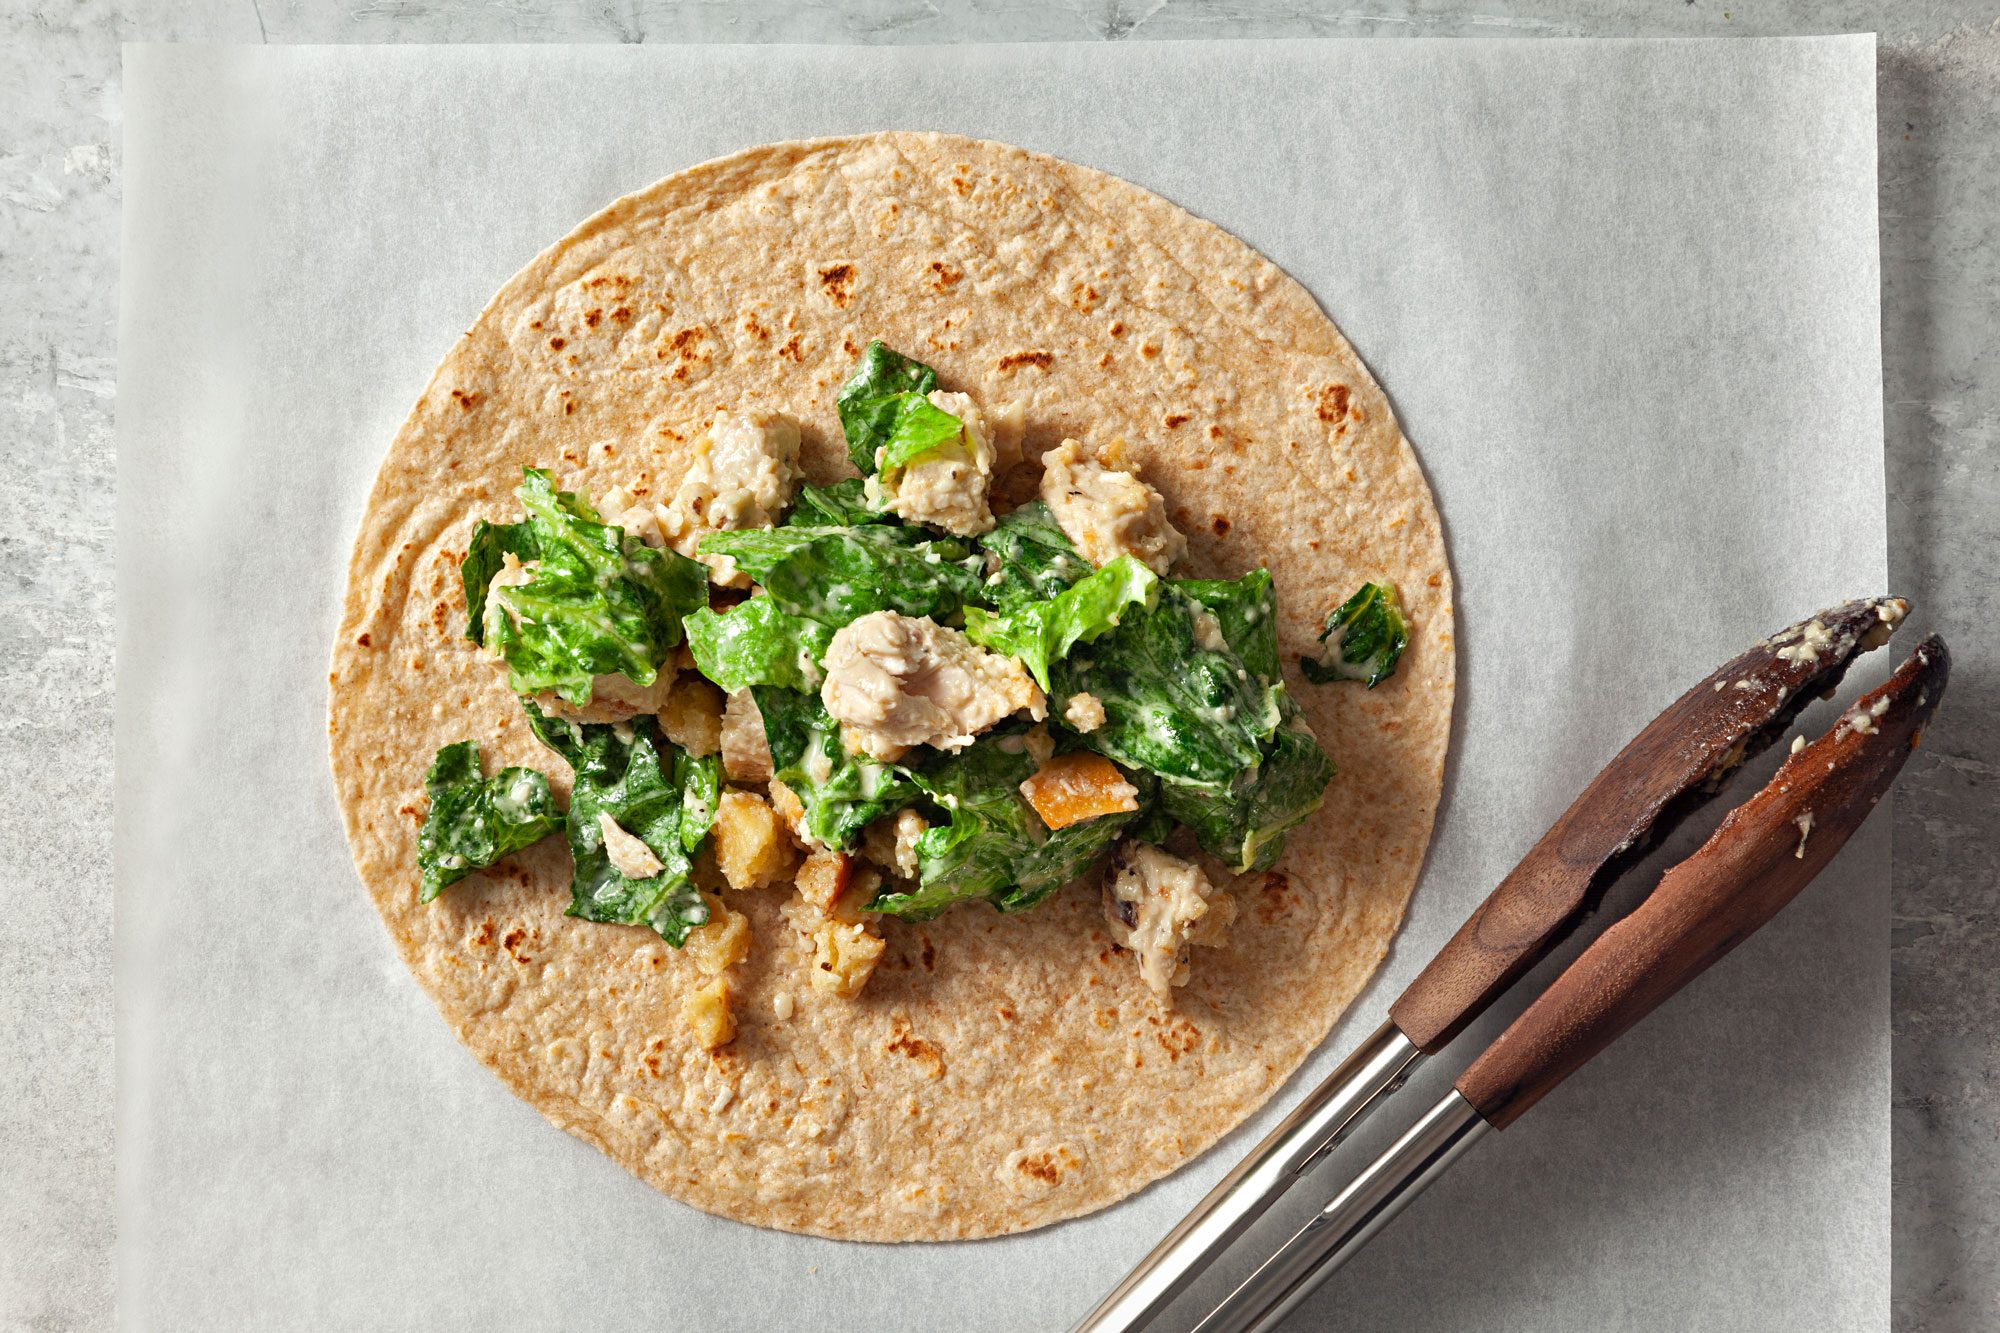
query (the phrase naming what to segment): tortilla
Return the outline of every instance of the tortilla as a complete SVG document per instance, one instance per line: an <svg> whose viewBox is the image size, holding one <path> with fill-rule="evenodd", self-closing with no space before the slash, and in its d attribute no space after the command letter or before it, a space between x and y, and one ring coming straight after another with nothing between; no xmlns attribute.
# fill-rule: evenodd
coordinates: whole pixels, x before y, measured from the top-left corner
<svg viewBox="0 0 2000 1333"><path fill-rule="evenodd" d="M1415 457L1378 386L1305 290L1240 241L1125 180L1005 145L932 134L894 133L762 146L681 172L611 205L516 274L445 359L388 452L360 525L331 673L331 763L356 866L403 960L469 1049L544 1115L676 1199L753 1225L875 1241L984 1237L1035 1227L1104 1207L1191 1160L1264 1102L1326 1034L1384 957L1423 857L1440 791L1454 689L1452 594L1439 520ZM1197 949L1192 980L1165 1009L1108 941L1094 882L1015 917L968 905L927 924L885 920L888 953L860 998L840 1001L805 984L810 947L779 916L780 890L730 894L756 930L752 958L733 973L740 1036L713 1056L694 1043L679 1006L706 978L650 930L567 919L569 859L554 838L419 905L416 847L426 765L441 744L476 738L488 765L531 764L566 788L566 767L534 741L499 667L466 639L457 568L475 518L511 519L522 466L552 466L567 485L671 495L702 425L718 407L785 409L803 422L808 473L821 483L849 473L832 398L871 336L936 366L944 386L1024 408L1030 458L1071 435L1098 446L1119 438L1191 542L1183 574L1232 577L1262 563L1275 574L1290 688L1341 772L1277 869L1237 886L1242 910L1222 950ZM1397 585L1411 622L1411 643L1394 677L1378 688L1306 684L1296 672L1327 611L1369 578Z"/></svg>

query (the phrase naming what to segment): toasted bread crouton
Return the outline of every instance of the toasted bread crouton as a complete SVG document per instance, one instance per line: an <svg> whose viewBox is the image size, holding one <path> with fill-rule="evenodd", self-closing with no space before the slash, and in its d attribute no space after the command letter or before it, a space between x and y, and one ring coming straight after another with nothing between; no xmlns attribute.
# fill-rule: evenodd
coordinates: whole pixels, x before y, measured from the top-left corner
<svg viewBox="0 0 2000 1333"><path fill-rule="evenodd" d="M732 889L743 890L765 887L788 878L797 857L771 804L754 794L734 790L723 793L718 803L712 833L718 866Z"/></svg>
<svg viewBox="0 0 2000 1333"><path fill-rule="evenodd" d="M689 1025L698 1044L705 1050L713 1052L732 1041L736 1034L736 1023L730 1009L731 988L727 978L719 976L684 999L681 1008L682 1019Z"/></svg>

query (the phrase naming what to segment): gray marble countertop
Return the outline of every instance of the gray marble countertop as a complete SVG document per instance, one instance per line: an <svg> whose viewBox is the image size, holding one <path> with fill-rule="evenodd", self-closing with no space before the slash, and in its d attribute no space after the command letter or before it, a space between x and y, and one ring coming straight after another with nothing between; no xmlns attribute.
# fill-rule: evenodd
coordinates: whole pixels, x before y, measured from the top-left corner
<svg viewBox="0 0 2000 1333"><path fill-rule="evenodd" d="M262 0L7 0L0 9L0 429L14 464L0 484L0 672L9 702L0 731L0 854L7 894L0 920L0 970L28 1005L0 1021L0 1066L21 1076L0 1090L0 1329L54 1333L112 1323L114 1061L110 852L114 612L113 531L121 42L714 41L915 42L1361 36L1710 36L1877 31L1888 515L1893 590L1915 600L1917 628L1944 632L1958 661L1948 711L1904 776L1896 809L1892 931L1894 1054L1894 1306L1896 1327L1917 1331L2000 1328L2000 668L2000 51L1997 0L1442 0L1314 5L1304 0L875 0L842 7L813 0L354 0L329 5Z"/></svg>

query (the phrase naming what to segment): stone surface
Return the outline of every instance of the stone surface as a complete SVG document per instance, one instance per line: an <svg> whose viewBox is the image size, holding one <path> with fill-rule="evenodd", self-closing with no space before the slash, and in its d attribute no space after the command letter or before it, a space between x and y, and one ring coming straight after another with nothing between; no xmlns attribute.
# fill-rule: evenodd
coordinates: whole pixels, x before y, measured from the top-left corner
<svg viewBox="0 0 2000 1333"><path fill-rule="evenodd" d="M1893 917L1896 1326L1914 1331L2000 1328L2000 669L2000 187L2000 5L1961 0L1812 3L1796 0L1483 0L1327 5L1246 0L869 0L841 8L789 0L556 0L360 0L319 6L268 0L8 0L0 9L0 429L13 465L0 484L0 675L11 701L0 720L0 778L12 797L0 819L0 869L8 889L0 926L0 991L26 1000L0 1023L0 1067L23 1075L0 1091L0 1328L49 1332L107 1327L112 1319L114 1065L110 854L113 589L111 522L119 205L119 42L124 41L764 41L909 42L1363 36L1697 36L1879 31L1880 190L1891 573L1896 590L1916 600L1918 628L1942 630L1957 655L1951 702L1899 787Z"/></svg>

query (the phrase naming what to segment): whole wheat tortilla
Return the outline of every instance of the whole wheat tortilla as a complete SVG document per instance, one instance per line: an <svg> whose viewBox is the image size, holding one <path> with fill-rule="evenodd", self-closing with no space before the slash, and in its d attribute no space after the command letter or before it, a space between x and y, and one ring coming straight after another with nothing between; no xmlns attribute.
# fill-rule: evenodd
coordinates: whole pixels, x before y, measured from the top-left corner
<svg viewBox="0 0 2000 1333"><path fill-rule="evenodd" d="M1440 790L1455 680L1450 582L1438 518L1416 460L1373 379L1305 290L1236 238L1122 179L1005 145L932 134L891 133L760 147L683 171L611 205L516 274L445 359L383 461L357 539L331 674L331 761L355 864L404 961L470 1050L551 1120L675 1198L726 1217L787 1230L878 1241L992 1236L1097 1210L1182 1165L1255 1110L1321 1040L1385 955L1422 860ZM843 1002L805 984L810 949L779 916L780 890L729 894L755 927L753 956L734 973L740 1036L713 1056L694 1045L678 1009L704 977L649 930L567 919L569 857L555 838L420 905L415 861L426 765L441 744L474 737L489 764L533 764L566 786L566 768L532 739L499 668L465 639L457 570L474 518L511 519L522 465L553 466L568 484L670 495L701 425L718 407L786 409L803 423L808 470L821 482L849 472L832 399L871 336L936 366L945 387L1024 406L1030 458L1071 435L1097 445L1120 437L1191 542L1185 573L1232 577L1262 563L1275 575L1292 690L1341 772L1275 872L1238 885L1242 911L1223 950L1196 950L1192 982L1164 1010L1105 936L1095 887L1075 886L1017 918L967 905L931 923L884 922L889 951L860 999ZM1402 667L1382 688L1304 684L1295 667L1328 610L1366 578L1396 583L1413 625Z"/></svg>

